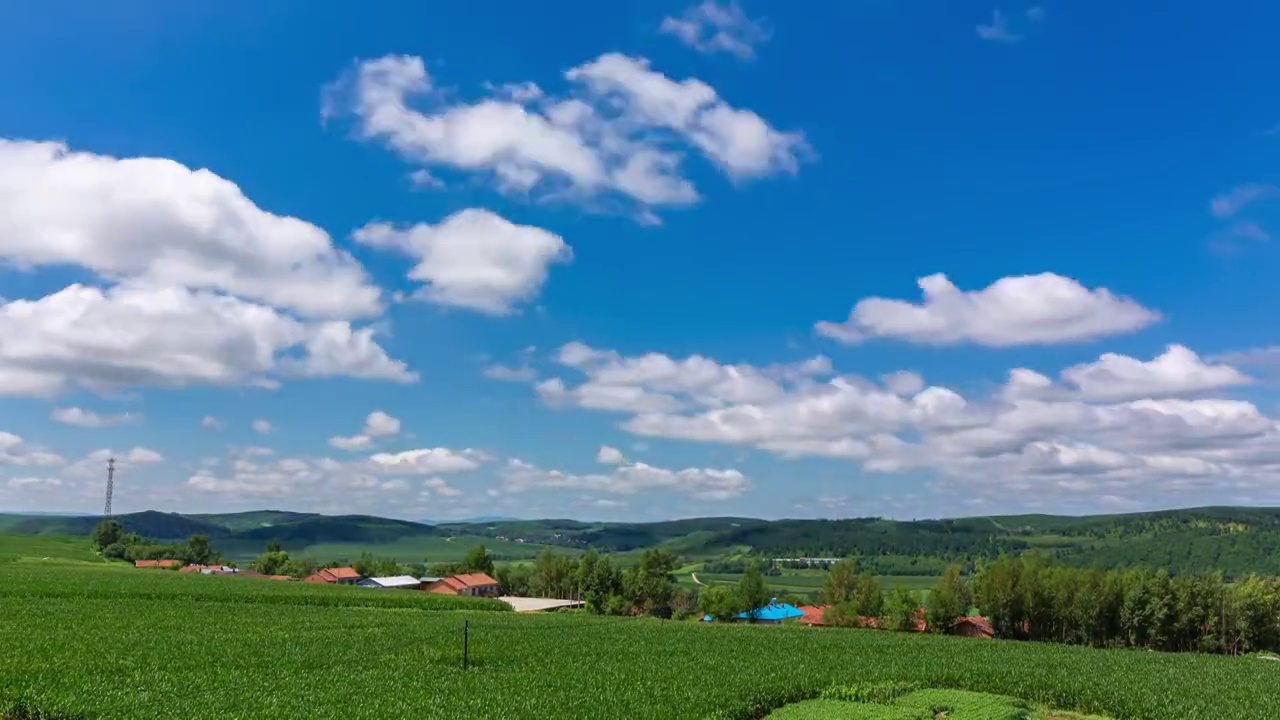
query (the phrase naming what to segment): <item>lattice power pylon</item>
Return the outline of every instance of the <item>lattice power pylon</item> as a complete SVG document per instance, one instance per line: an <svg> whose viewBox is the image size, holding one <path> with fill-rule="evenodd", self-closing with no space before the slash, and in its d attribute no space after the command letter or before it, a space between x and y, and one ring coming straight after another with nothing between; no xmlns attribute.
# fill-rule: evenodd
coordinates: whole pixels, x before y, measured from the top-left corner
<svg viewBox="0 0 1280 720"><path fill-rule="evenodd" d="M114 480L115 462L114 458L109 458L107 466L107 481L105 498L104 519L110 519L112 515L112 501Z"/></svg>

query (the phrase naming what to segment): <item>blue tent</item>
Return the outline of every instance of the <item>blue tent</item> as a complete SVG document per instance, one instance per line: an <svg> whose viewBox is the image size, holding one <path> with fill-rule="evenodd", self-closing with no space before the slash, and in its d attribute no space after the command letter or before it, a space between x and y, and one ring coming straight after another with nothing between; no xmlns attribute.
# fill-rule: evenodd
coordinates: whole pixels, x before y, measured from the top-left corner
<svg viewBox="0 0 1280 720"><path fill-rule="evenodd" d="M739 620L748 620L753 614L756 621L765 622L780 622L784 620L803 617L804 613L794 606L788 603L777 603L775 598L767 605L751 613L745 612L739 613L735 618ZM702 619L707 622L713 621L711 616L707 615Z"/></svg>

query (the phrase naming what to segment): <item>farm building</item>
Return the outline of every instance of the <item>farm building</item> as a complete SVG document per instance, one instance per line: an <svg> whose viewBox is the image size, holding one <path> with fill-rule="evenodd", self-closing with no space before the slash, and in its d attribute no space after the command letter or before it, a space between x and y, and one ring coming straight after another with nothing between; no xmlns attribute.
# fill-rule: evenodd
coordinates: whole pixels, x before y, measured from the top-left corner
<svg viewBox="0 0 1280 720"><path fill-rule="evenodd" d="M206 565L191 564L181 567L180 572L188 573L211 574L234 574L238 573L238 569L222 565Z"/></svg>
<svg viewBox="0 0 1280 720"><path fill-rule="evenodd" d="M486 574L482 573L469 573L441 579L424 587L427 591L440 594L487 597L496 597L500 595L500 588L498 582Z"/></svg>
<svg viewBox="0 0 1280 720"><path fill-rule="evenodd" d="M948 633L964 637L987 638L994 638L994 632L988 620L980 616L970 616L959 618L948 628Z"/></svg>
<svg viewBox="0 0 1280 720"><path fill-rule="evenodd" d="M305 582L325 583L347 585L356 585L363 577L351 567L342 567L340 568L328 568L322 569L304 578Z"/></svg>
<svg viewBox="0 0 1280 720"><path fill-rule="evenodd" d="M388 589L409 589L416 590L421 587L421 581L411 576L403 575L402 576L372 577L361 580L357 583L360 587Z"/></svg>
<svg viewBox="0 0 1280 720"><path fill-rule="evenodd" d="M179 567L182 563L177 560L139 560L135 562L135 568L164 569L170 569Z"/></svg>
<svg viewBox="0 0 1280 720"><path fill-rule="evenodd" d="M735 619L745 621L754 617L755 622L764 623L780 623L785 620L790 620L804 617L804 613L799 609L788 603L779 603L772 601L767 605L751 612L743 612L738 614ZM702 619L708 623L713 619L708 615Z"/></svg>

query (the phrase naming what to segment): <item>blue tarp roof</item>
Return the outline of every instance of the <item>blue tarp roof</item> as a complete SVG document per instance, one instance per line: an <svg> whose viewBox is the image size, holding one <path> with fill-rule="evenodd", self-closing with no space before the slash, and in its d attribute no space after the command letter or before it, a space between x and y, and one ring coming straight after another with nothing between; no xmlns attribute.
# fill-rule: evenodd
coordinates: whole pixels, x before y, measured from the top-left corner
<svg viewBox="0 0 1280 720"><path fill-rule="evenodd" d="M771 602L770 604L755 611L754 616L756 620L773 621L779 621L803 617L804 613L794 606L788 603L781 603ZM737 619L746 620L752 615L747 612L737 614ZM702 619L709 622L713 619L708 615Z"/></svg>

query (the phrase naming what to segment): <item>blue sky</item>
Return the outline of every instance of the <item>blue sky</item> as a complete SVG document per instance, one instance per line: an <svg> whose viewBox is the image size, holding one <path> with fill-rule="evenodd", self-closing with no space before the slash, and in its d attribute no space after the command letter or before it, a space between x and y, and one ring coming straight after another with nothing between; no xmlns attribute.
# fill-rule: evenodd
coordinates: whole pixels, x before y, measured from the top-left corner
<svg viewBox="0 0 1280 720"><path fill-rule="evenodd" d="M1280 18L1267 2L1153 10L1104 3L742 3L381 3L370 9L335 3L99 4L60 1L15 10L0 61L0 387L0 510L97 511L104 457L121 457L117 510L221 511L264 507L438 518L492 515L641 519L702 515L919 517L1029 511L1086 512L1280 500L1274 316L1280 223L1280 96L1271 93L1266 28Z"/></svg>

